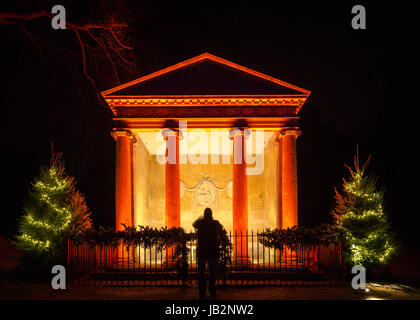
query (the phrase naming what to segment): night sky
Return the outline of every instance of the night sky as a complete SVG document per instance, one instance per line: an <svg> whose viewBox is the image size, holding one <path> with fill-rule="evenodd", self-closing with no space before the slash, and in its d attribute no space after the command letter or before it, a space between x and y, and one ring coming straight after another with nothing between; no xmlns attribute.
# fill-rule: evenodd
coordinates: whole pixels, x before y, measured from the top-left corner
<svg viewBox="0 0 420 320"><path fill-rule="evenodd" d="M372 154L369 170L379 176L379 185L386 188L386 209L398 234L406 241L419 242L417 229L420 222L418 204L417 174L419 158L417 150L417 95L419 82L419 9L406 4L380 5L365 4L367 15L367 30L351 29L351 7L359 2L322 5L317 3L310 6L277 1L270 5L257 2L250 6L244 2L234 5L197 2L195 6L183 6L176 0L170 4L144 3L140 1L118 1L106 6L108 14L114 15L128 23L124 37L133 49L127 54L135 64L119 66L119 81L112 76L112 68L102 56L98 69L89 64L89 73L95 81L96 88L83 76L80 55L74 34L67 30L53 30L48 19L22 22L25 28L66 54L55 56L34 45L18 25L0 24L0 34L3 40L1 65L2 75L1 97L2 117L1 139L2 161L2 220L0 234L9 237L16 232L17 220L22 211L22 204L32 180L38 173L40 164L48 164L52 141L56 152L63 151L68 173L77 179L79 189L84 193L97 225L114 225L114 204L115 144L109 133L112 127L111 114L97 98L98 92L203 53L207 52L312 91L311 95L301 110L302 136L298 139L299 217L301 224L311 225L330 220L334 188L348 172L343 163L351 164L358 144L362 161ZM98 1L64 1L68 20L77 23L100 21L105 11ZM17 1L6 6L2 2L0 11L17 12L50 11L56 1L41 1L37 4Z"/></svg>

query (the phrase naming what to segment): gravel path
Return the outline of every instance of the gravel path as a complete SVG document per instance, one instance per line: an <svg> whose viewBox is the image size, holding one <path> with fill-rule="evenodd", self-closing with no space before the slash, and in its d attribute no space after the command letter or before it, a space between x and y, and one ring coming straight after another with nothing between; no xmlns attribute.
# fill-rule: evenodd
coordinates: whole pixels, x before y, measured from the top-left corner
<svg viewBox="0 0 420 320"><path fill-rule="evenodd" d="M53 290L46 283L26 282L17 282L5 283L3 282L0 288L0 299L29 299L52 300L193 300L198 299L198 292L197 288L173 288L151 287L116 287L112 288L108 287L87 287L71 288L64 290ZM353 290L349 285L337 287L276 287L254 288L227 288L218 290L218 300L391 300L399 299L406 300L420 300L420 289L401 285L372 283L367 286L369 291L357 290Z"/></svg>

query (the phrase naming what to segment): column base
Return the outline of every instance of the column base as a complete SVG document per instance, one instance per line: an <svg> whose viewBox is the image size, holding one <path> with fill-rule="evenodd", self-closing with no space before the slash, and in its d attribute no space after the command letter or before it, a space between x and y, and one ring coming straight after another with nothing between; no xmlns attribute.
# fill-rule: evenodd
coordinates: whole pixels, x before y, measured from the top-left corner
<svg viewBox="0 0 420 320"><path fill-rule="evenodd" d="M111 264L112 262L112 267L118 269L133 268L136 262L136 253L134 249L134 247L132 247L127 250L127 248L122 244L118 244L118 245L112 252L112 257Z"/></svg>
<svg viewBox="0 0 420 320"><path fill-rule="evenodd" d="M250 268L248 267L252 266L252 262L249 256L241 256L239 257L233 257L232 260L231 264L235 269L242 268Z"/></svg>
<svg viewBox="0 0 420 320"><path fill-rule="evenodd" d="M162 265L167 268L175 267L176 265L177 258L174 256L175 248L176 247L172 246L165 249L165 255L162 262Z"/></svg>
<svg viewBox="0 0 420 320"><path fill-rule="evenodd" d="M165 258L162 263L165 266L175 266L176 264L176 259L171 257L169 258Z"/></svg>

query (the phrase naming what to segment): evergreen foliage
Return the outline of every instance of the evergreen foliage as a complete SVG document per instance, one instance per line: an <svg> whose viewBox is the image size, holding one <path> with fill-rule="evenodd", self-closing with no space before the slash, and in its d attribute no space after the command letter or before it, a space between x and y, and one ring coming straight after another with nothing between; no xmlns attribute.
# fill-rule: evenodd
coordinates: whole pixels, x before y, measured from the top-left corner
<svg viewBox="0 0 420 320"><path fill-rule="evenodd" d="M335 226L324 223L312 228L303 226L293 226L292 228L282 229L277 228L275 229L266 229L262 232L258 234L258 241L264 246L270 248L277 249L281 251L288 247L292 250L296 250L300 246L308 246L320 244L328 245L334 243L339 243L342 238L341 230Z"/></svg>
<svg viewBox="0 0 420 320"><path fill-rule="evenodd" d="M76 244L86 244L104 246L110 246L116 248L122 245L128 251L131 247L154 248L156 252L160 252L168 248L174 248L172 259L180 277L184 283L187 281L189 261L188 256L189 249L187 244L197 238L196 233L186 233L182 227L175 227L169 228L165 227L157 228L146 226L128 226L123 224L124 230L119 231L109 228L100 227L97 230L92 228L84 232L80 232L71 236L71 240ZM224 280L226 277L227 269L227 265L231 263L231 258L230 253L232 249L232 244L227 234L226 230L222 228L219 234L219 257L218 270Z"/></svg>
<svg viewBox="0 0 420 320"><path fill-rule="evenodd" d="M397 250L397 245L395 235L391 232L391 228L389 220L384 210L384 189L377 189L377 177L371 174L367 176L366 171L370 158L360 167L358 153L357 151L354 162L354 169L346 165L350 173L350 178L343 178L342 192L335 190L335 194L336 206L332 213L337 222L338 226L343 230L345 241L344 253L348 263L354 265L361 265L366 268L374 266L384 265L393 257Z"/></svg>
<svg viewBox="0 0 420 320"><path fill-rule="evenodd" d="M75 189L75 179L66 175L61 153L52 156L50 165L41 167L39 176L32 182L30 191L25 201L23 209L24 213L20 218L18 234L15 243L22 253L22 265L34 270L36 269L43 270L49 265L49 273L52 264L61 263L66 259L67 240L68 234L77 233L89 229L91 225L90 213L83 195Z"/></svg>

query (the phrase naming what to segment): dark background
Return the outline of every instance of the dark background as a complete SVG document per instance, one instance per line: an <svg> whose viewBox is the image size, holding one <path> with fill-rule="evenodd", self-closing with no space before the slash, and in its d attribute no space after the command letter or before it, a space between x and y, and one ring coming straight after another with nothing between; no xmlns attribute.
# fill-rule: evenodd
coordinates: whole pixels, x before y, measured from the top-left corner
<svg viewBox="0 0 420 320"><path fill-rule="evenodd" d="M96 225L114 225L114 204L115 144L109 133L112 127L111 115L98 99L96 93L202 53L208 52L312 91L311 95L300 113L303 134L298 140L299 206L300 224L311 225L330 220L334 188L348 172L343 163L351 164L358 144L361 161L372 155L369 171L379 176L379 185L386 188L386 208L395 229L404 241L418 242L419 212L417 198L417 172L419 156L417 150L417 96L420 76L418 59L419 9L406 3L376 4L353 2L335 4L307 4L277 1L272 4L259 2L249 5L245 2L234 4L207 1L183 6L178 0L168 3L132 1L105 1L108 14L114 14L128 22L125 38L133 48L131 55L135 66L120 65L120 80L113 79L110 65L105 63L89 70L96 83L96 89L81 73L80 51L73 35L69 30L53 31L47 18L23 23L27 29L47 40L68 55L67 60L56 59L36 47L18 26L0 24L2 44L1 72L2 76L1 101L2 196L0 234L10 238L15 233L24 198L41 164L48 164L52 141L55 151L63 151L68 173L77 179L79 189L85 194ZM65 1L67 19L78 23L101 20L103 4L99 1ZM47 1L35 2L17 1L12 3L2 3L0 11L30 12L42 9L50 11L55 2ZM365 5L367 13L367 30L351 29L351 7L357 4ZM79 78L71 73L78 69Z"/></svg>

